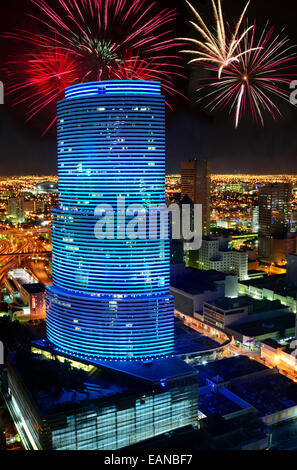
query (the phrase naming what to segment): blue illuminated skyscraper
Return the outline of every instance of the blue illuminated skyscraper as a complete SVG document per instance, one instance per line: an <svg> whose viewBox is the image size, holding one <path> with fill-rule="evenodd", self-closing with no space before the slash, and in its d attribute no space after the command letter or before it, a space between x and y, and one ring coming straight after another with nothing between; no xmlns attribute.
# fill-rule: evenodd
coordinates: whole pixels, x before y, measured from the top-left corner
<svg viewBox="0 0 297 470"><path fill-rule="evenodd" d="M145 206L165 203L165 103L158 83L147 81L111 81L80 84L66 89L65 99L58 104L58 164L60 208L54 211L52 229L53 251L53 273L54 287L47 287L47 338L57 347L68 353L107 359L133 359L168 355L174 352L174 331L173 300L169 294L170 256L169 240L162 240L158 237L132 240L127 237L101 240L95 238L94 229L98 218L94 214L94 210L98 205L109 204L116 210L118 197L125 198L127 204L141 204Z"/></svg>

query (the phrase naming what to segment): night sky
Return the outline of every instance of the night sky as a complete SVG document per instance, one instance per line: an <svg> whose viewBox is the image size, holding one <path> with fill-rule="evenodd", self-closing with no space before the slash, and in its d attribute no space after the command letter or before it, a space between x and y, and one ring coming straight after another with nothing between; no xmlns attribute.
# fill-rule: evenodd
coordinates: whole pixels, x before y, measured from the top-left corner
<svg viewBox="0 0 297 470"><path fill-rule="evenodd" d="M271 119L266 119L265 128L258 127L247 120L235 131L232 119L226 111L214 114L206 113L190 92L196 76L187 69L188 80L184 80L178 83L178 88L190 98L189 103L181 98L174 100L174 112L168 111L167 118L168 137L167 172L179 172L181 160L200 156L209 160L214 173L297 173L297 107L287 104L283 109L286 118L276 123ZM25 123L25 110L23 106L12 107L11 98L6 98L5 104L0 107L0 175L43 174L56 174L56 145L54 133L46 137L41 137L43 123L38 121ZM256 17L258 26L263 25L268 21L280 32L285 26L285 32L297 46L297 8L295 0L252 0L249 9L248 18L253 21ZM24 15L31 11L30 0L12 0L0 3L0 26L2 33L13 30L17 27L31 27L32 21ZM176 36L187 35L194 30L189 29L188 20L192 18L184 0L158 0L158 4L171 7L176 5L179 15ZM231 21L239 16L246 2L245 0L223 0L224 16ZM1 39L0 59L3 64L16 53L15 43L6 39ZM212 20L211 0L191 0L197 6L203 18ZM6 77L0 70L0 79L5 83ZM47 0L50 5L55 1Z"/></svg>

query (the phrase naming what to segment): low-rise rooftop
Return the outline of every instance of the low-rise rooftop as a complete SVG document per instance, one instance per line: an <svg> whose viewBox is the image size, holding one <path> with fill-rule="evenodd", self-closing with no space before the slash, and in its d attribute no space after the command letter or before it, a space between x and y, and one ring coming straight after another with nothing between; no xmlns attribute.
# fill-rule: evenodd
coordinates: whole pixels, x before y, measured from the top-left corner
<svg viewBox="0 0 297 470"><path fill-rule="evenodd" d="M188 268L181 275L172 276L171 281L171 287L184 291L192 295L198 295L208 290L211 291L215 291L216 287L215 283L225 281L226 275L217 271L213 270L204 271L190 268Z"/></svg>
<svg viewBox="0 0 297 470"><path fill-rule="evenodd" d="M23 286L27 284L37 284L38 282L27 270L22 268L17 268L19 269L13 269L8 272L8 278L14 280L18 282Z"/></svg>
<svg viewBox="0 0 297 470"><path fill-rule="evenodd" d="M39 283L36 283L32 284L23 284L22 286L28 293L32 294L41 292L45 292L45 287L43 284Z"/></svg>
<svg viewBox="0 0 297 470"><path fill-rule="evenodd" d="M36 405L44 416L54 414L67 408L74 408L88 404L94 401L108 401L113 397L131 393L131 388L136 386L131 382L127 383L116 375L112 377L102 369L98 367L91 367L87 370L72 368L68 365L67 361L63 363L57 360L50 359L46 358L41 355L31 354L22 352L10 356L9 363L13 364L14 370L18 374L27 390L32 396Z"/></svg>
<svg viewBox="0 0 297 470"><path fill-rule="evenodd" d="M276 340L271 338L268 338L262 341L263 346L264 345L266 345L274 349L275 349L283 348L281 349L285 348L279 344Z"/></svg>
<svg viewBox="0 0 297 470"><path fill-rule="evenodd" d="M243 383L236 383L231 385L231 391L249 403L260 411L264 415L271 414L297 405L297 384L291 380L280 374L274 373L276 374L272 374L255 377L250 381L246 381Z"/></svg>
<svg viewBox="0 0 297 470"><path fill-rule="evenodd" d="M273 275L262 278L246 280L247 281L240 281L240 284L247 286L251 286L260 289L265 289L273 291L277 294L286 297L291 297L296 298L297 291L297 287L290 285L287 281L286 274L276 274L278 275Z"/></svg>
<svg viewBox="0 0 297 470"><path fill-rule="evenodd" d="M240 334L247 337L258 337L289 330L295 331L296 318L295 314L289 312L283 311L279 311L280 314L264 320L242 322L239 324L233 325L227 328L227 332L231 330Z"/></svg>
<svg viewBox="0 0 297 470"><path fill-rule="evenodd" d="M225 311L229 310L233 310L239 308L253 305L253 301L250 297L246 296L240 296L242 297L234 298L221 298L217 299L207 302L209 304L220 309Z"/></svg>
<svg viewBox="0 0 297 470"><path fill-rule="evenodd" d="M260 363L256 361L250 359L246 356L236 356L232 357L219 360L202 365L196 366L199 373L199 377L207 379L215 379L214 382L218 383L222 382L226 382L232 379L241 377L258 372L267 370L268 368Z"/></svg>
<svg viewBox="0 0 297 470"><path fill-rule="evenodd" d="M238 404L231 400L227 397L218 392L210 392L203 394L199 395L199 411L203 413L206 417L219 414L220 416L224 416L241 410L241 408Z"/></svg>
<svg viewBox="0 0 297 470"><path fill-rule="evenodd" d="M206 350L210 350L219 347L220 343L186 326L182 323L176 321L175 336L175 353L178 355L182 355L189 354L197 352L202 352Z"/></svg>
<svg viewBox="0 0 297 470"><path fill-rule="evenodd" d="M258 313L268 311L273 311L278 310L287 309L287 307L282 305L280 301L278 300L271 301L266 299L260 300L255 300L248 296L240 296L236 298L221 298L208 302L207 303L225 311L232 310L239 308L245 307L249 307L250 313Z"/></svg>
<svg viewBox="0 0 297 470"><path fill-rule="evenodd" d="M106 371L113 371L113 372L124 376L130 380L139 380L151 384L174 380L183 376L195 375L196 371L193 367L178 357L174 356L143 360L107 360L83 356L72 355L65 351L52 345L46 340L34 341L34 346L45 351L53 351L58 356L64 357L67 359L81 362L83 364L90 365L96 368L102 369Z"/></svg>

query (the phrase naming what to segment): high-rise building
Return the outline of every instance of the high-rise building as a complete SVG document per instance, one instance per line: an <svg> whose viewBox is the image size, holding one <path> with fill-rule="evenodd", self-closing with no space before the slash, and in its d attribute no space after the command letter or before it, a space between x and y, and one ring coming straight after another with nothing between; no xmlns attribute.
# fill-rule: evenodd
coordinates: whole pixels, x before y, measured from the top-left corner
<svg viewBox="0 0 297 470"><path fill-rule="evenodd" d="M290 183L276 183L263 186L259 192L259 256L269 258L271 253L271 240L274 236L278 236L287 233L289 226L289 218L288 214L289 210L289 203L292 189Z"/></svg>
<svg viewBox="0 0 297 470"><path fill-rule="evenodd" d="M252 209L252 232L254 233L258 233L259 229L259 206L257 206Z"/></svg>
<svg viewBox="0 0 297 470"><path fill-rule="evenodd" d="M118 199L125 197L126 207L131 204L141 204L146 208L151 204L165 204L165 101L158 82L130 81L111 81L81 84L69 87L65 93L65 99L58 104L58 164L60 207L53 211L54 217L52 225L53 259L53 276L54 286L47 287L47 335L51 343L65 352L98 358L127 359L163 356L174 352L174 331L173 298L169 295L170 279L170 240L152 239L129 239L121 225L122 213L116 212ZM93 211L99 204L110 204L115 212L115 228L114 239L98 240L93 232L98 220Z"/></svg>
<svg viewBox="0 0 297 470"><path fill-rule="evenodd" d="M182 162L181 175L181 199L187 196L191 199L193 203L202 205L202 211L203 235L207 236L210 232L210 216L211 208L210 185L210 165L208 161L195 158L195 159L186 162Z"/></svg>
<svg viewBox="0 0 297 470"><path fill-rule="evenodd" d="M25 219L24 214L24 199L21 195L20 197L9 198L8 202L7 211L8 216L12 218L15 223L23 223Z"/></svg>
<svg viewBox="0 0 297 470"><path fill-rule="evenodd" d="M188 255L188 266L203 270L214 270L226 273L232 273L237 274L240 280L248 280L248 253L245 251L232 250L232 241L227 238L222 238L211 236L203 238L201 247L198 252L194 252L195 257L190 251Z"/></svg>

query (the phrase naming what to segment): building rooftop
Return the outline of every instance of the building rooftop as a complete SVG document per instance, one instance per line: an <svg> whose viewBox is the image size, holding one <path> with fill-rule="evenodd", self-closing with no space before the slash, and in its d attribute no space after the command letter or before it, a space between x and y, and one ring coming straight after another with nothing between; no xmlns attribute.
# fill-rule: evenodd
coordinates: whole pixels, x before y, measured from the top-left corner
<svg viewBox="0 0 297 470"><path fill-rule="evenodd" d="M272 374L255 377L250 380L243 383L238 383L232 384L230 388L232 392L236 394L256 408L264 415L270 414L297 405L297 384L283 375L276 373L272 373Z"/></svg>
<svg viewBox="0 0 297 470"><path fill-rule="evenodd" d="M268 311L273 311L278 310L287 309L287 307L282 305L279 300L271 301L266 299L260 300L255 300L248 296L240 296L236 298L222 298L211 301L207 303L216 307L222 310L233 310L239 308L246 307L244 306L250 307L250 313L258 313Z"/></svg>
<svg viewBox="0 0 297 470"><path fill-rule="evenodd" d="M23 284L22 286L28 293L32 294L41 292L45 292L45 287L44 285L40 283L36 283L32 284L31 283L29 284Z"/></svg>
<svg viewBox="0 0 297 470"><path fill-rule="evenodd" d="M239 324L233 325L228 328L227 329L237 332L244 336L249 337L256 337L263 336L269 334L286 330L291 329L295 332L296 315L290 312L280 311L280 315L272 317L267 319L261 320L244 322Z"/></svg>
<svg viewBox="0 0 297 470"><path fill-rule="evenodd" d="M233 310L242 307L248 306L252 306L253 304L253 299L247 296L240 296L242 297L232 298L221 298L207 302L207 304L209 304L218 308L222 310Z"/></svg>
<svg viewBox="0 0 297 470"><path fill-rule="evenodd" d="M21 284L21 285L30 284L37 284L38 282L35 278L28 273L26 269L20 268L8 271L8 278L15 280Z"/></svg>
<svg viewBox="0 0 297 470"><path fill-rule="evenodd" d="M178 357L171 356L157 359L137 361L135 360L128 361L122 360L114 361L94 358L84 356L72 355L61 349L51 346L46 339L32 343L38 348L48 351L54 351L56 355L60 355L74 361L78 361L84 364L89 365L109 371L113 371L116 373L126 376L125 379L126 382L132 378L152 384L161 382L165 384L168 381L184 376L184 377L196 374L196 370L191 366Z"/></svg>
<svg viewBox="0 0 297 470"><path fill-rule="evenodd" d="M267 272L265 271L252 269L253 270L249 270L248 273L250 275L262 275L263 277L267 277Z"/></svg>
<svg viewBox="0 0 297 470"><path fill-rule="evenodd" d="M225 280L226 276L225 274L214 270L204 271L190 268L186 268L182 274L171 277L171 287L184 291L192 295L199 295L207 290L212 291L216 290L215 282L221 282Z"/></svg>
<svg viewBox="0 0 297 470"><path fill-rule="evenodd" d="M261 371L268 370L268 368L260 363L256 361L250 359L246 356L236 356L227 358L208 363L204 365L200 365L196 367L199 373L199 380L204 378L206 384L206 379L215 379L214 382L219 383L225 382L236 378L241 377Z"/></svg>
<svg viewBox="0 0 297 470"><path fill-rule="evenodd" d="M210 392L203 394L199 395L199 409L204 415L209 416L218 414L221 416L227 415L241 410L242 409L238 404L231 400L227 397L218 392Z"/></svg>
<svg viewBox="0 0 297 470"><path fill-rule="evenodd" d="M82 98L91 96L106 95L147 95L153 98L155 96L159 96L161 93L160 83L158 81L146 80L109 80L107 81L101 81L82 83L69 86L65 90L65 99Z"/></svg>
<svg viewBox="0 0 297 470"><path fill-rule="evenodd" d="M211 415L203 420L202 423L203 429L206 429L207 443L209 445L216 441L218 445L209 449L222 450L243 450L259 448L258 444L261 440L261 448L268 448L268 438L266 429L262 422L256 418L251 418L250 413L249 415L234 417L231 419L226 419L216 415Z"/></svg>
<svg viewBox="0 0 297 470"><path fill-rule="evenodd" d="M271 338L268 338L264 340L263 339L262 344L263 344L268 346L274 349L278 349L280 348L284 349L284 346L280 345L277 341Z"/></svg>
<svg viewBox="0 0 297 470"><path fill-rule="evenodd" d="M297 293L297 287L288 284L286 277L286 274L276 274L278 275L273 275L262 278L255 279L251 279L246 281L238 281L242 284L246 286L252 286L259 289L266 289L274 291L277 294L287 297L287 296L295 298Z"/></svg>
<svg viewBox="0 0 297 470"><path fill-rule="evenodd" d="M32 396L39 410L45 415L53 414L68 408L74 408L78 406L84 406L84 402L88 404L95 400L106 401L117 395L117 396L131 393L131 389L135 387L132 381L128 383L116 375L111 376L100 368L92 367L87 371L82 369L72 368L68 366L67 362L63 363L57 360L49 359L37 354L31 354L23 351L20 353L10 355L9 362L13 364L25 387Z"/></svg>
<svg viewBox="0 0 297 470"><path fill-rule="evenodd" d="M183 322L175 322L175 354L180 355L184 355L214 349L220 346L220 343L208 337L204 336L200 333L184 325Z"/></svg>
<svg viewBox="0 0 297 470"><path fill-rule="evenodd" d="M184 362L183 360L176 357L169 357L167 358L162 358L149 361L107 361L103 363L98 361L101 366L107 368L111 369L117 372L132 376L141 380L152 383L156 383L161 382L165 385L167 381L173 380L182 376L187 377L185 376L193 375L195 371L193 367Z"/></svg>
<svg viewBox="0 0 297 470"><path fill-rule="evenodd" d="M207 236L203 236L203 240L206 241L219 241L219 238L215 236L211 235L205 235Z"/></svg>

